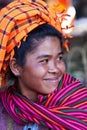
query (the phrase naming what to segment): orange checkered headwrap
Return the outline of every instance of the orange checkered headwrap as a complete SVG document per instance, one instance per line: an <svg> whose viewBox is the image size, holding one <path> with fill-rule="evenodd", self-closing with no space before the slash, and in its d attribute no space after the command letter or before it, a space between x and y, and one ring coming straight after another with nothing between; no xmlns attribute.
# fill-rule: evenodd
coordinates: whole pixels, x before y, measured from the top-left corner
<svg viewBox="0 0 87 130"><path fill-rule="evenodd" d="M15 46L19 46L20 44L21 39L25 37L30 31L39 25L45 23L47 23L53 26L60 31L61 31L61 25L57 15L53 12L55 11L52 12L49 7L44 1L40 0L15 0L9 4L4 8L0 11L0 88L4 85L5 85L7 81L6 79L6 75L9 62L9 60L13 57L14 53L14 48Z"/></svg>

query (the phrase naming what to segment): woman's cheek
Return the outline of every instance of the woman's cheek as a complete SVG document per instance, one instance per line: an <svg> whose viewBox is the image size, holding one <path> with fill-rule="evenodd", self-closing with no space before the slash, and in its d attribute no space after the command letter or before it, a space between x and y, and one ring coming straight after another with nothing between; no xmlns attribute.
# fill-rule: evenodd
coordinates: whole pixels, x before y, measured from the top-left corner
<svg viewBox="0 0 87 130"><path fill-rule="evenodd" d="M66 69L65 64L63 61L59 66L60 69L62 73L65 73Z"/></svg>

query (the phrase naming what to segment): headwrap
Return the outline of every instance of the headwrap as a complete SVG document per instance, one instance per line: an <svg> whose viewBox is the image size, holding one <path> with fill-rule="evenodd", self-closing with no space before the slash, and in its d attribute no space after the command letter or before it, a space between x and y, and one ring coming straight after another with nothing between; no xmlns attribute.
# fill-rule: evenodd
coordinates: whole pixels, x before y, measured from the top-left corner
<svg viewBox="0 0 87 130"><path fill-rule="evenodd" d="M15 46L20 46L21 40L22 39L32 30L39 25L45 23L47 23L53 26L61 32L61 24L58 17L54 11L50 10L49 6L44 1L40 0L15 0L0 11L0 88L4 85L5 85L7 81L6 76L8 66L9 62L9 60L13 57L14 53L14 50Z"/></svg>

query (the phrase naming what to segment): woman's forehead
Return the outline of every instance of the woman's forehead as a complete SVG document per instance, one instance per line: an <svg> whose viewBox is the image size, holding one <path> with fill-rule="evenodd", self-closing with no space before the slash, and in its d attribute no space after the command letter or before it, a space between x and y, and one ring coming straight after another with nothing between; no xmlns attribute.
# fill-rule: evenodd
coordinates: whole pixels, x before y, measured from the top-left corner
<svg viewBox="0 0 87 130"><path fill-rule="evenodd" d="M37 57L37 59L43 57L45 57L55 54L55 55L61 52L63 50L61 48L59 39L57 37L53 37L49 36L51 37L47 37L43 39L40 41L38 41L42 43L40 44L39 45L35 50L34 52L29 55L33 56L32 55Z"/></svg>

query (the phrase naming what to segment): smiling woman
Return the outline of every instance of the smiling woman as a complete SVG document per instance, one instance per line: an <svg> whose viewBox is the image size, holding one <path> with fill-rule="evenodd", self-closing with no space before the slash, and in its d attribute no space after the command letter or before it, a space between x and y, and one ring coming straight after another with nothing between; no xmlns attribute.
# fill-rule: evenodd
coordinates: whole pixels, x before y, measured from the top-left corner
<svg viewBox="0 0 87 130"><path fill-rule="evenodd" d="M0 95L0 129L7 130L7 129L22 130L47 130L51 129L56 130L82 130L80 129L86 130L87 126L87 88L78 80L66 73L64 61L63 43L64 37L63 37L59 21L51 14L49 7L46 3L41 0L34 1L28 0L16 0L7 6L7 7L2 9L0 13L0 41L1 45L0 54L0 88L1 86Z"/></svg>
<svg viewBox="0 0 87 130"><path fill-rule="evenodd" d="M14 57L10 62L10 66L11 70L15 76L18 76L17 79L18 88L20 88L21 93L31 100L36 100L37 98L37 94L39 93L44 94L48 94L55 90L57 87L59 82L63 75L65 71L65 66L63 60L62 41L62 35L55 29L51 26L47 24L42 24L30 32L26 40L21 42L21 45L18 49L16 46L15 50L15 54ZM12 75L11 76L12 78Z"/></svg>

